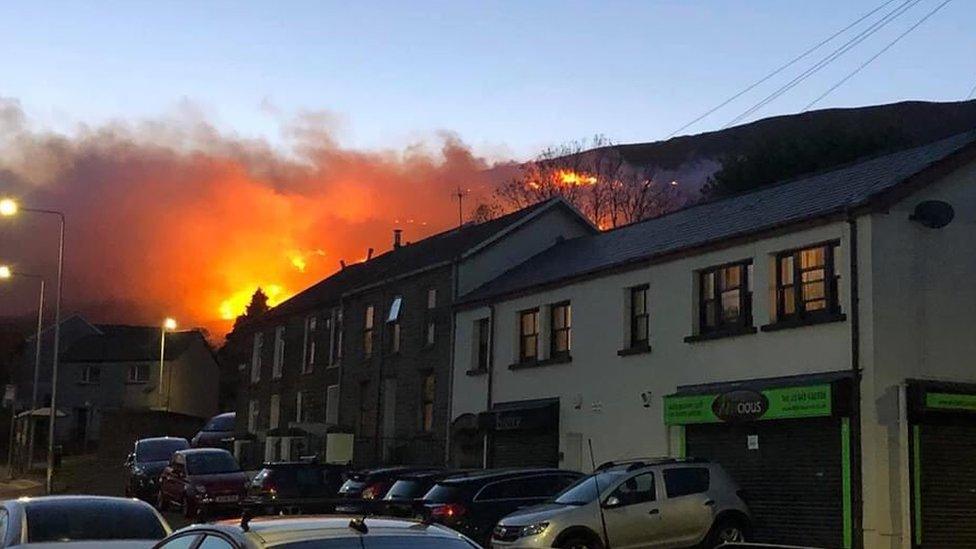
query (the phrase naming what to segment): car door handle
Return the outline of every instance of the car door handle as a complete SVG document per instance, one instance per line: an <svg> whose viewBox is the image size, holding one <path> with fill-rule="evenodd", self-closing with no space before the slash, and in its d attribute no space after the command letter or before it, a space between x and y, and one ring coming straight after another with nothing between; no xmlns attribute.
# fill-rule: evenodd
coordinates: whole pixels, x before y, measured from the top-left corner
<svg viewBox="0 0 976 549"><path fill-rule="evenodd" d="M715 504L716 503L712 500L706 500L703 504L703 505L708 506L714 506Z"/></svg>
<svg viewBox="0 0 976 549"><path fill-rule="evenodd" d="M659 515L660 512L659 509L653 509L648 512L649 515Z"/></svg>

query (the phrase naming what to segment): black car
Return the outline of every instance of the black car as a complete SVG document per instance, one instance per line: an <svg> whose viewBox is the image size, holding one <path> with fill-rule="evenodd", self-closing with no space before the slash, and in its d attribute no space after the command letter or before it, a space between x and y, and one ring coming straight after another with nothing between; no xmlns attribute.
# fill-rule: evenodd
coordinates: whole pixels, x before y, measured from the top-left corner
<svg viewBox="0 0 976 549"><path fill-rule="evenodd" d="M348 466L343 465L321 464L313 462L278 462L265 464L248 486L245 505L264 507L283 500L296 503L291 511L305 513L326 513L334 511L333 506L321 504L321 500L336 499Z"/></svg>
<svg viewBox="0 0 976 549"><path fill-rule="evenodd" d="M489 542L492 529L501 518L523 507L544 503L583 476L580 472L553 469L511 469L507 470L490 470L461 477L447 478L436 483L422 498L429 511L432 520L445 525L487 546Z"/></svg>
<svg viewBox="0 0 976 549"><path fill-rule="evenodd" d="M233 451L233 439L235 430L236 418L236 413L231 412L217 415L210 419L204 426L191 440L191 446L194 448L207 448L209 447L225 449L229 451Z"/></svg>
<svg viewBox="0 0 976 549"><path fill-rule="evenodd" d="M361 499L368 502L381 500L397 479L404 475L425 471L442 470L429 467L407 466L393 466L347 473L346 480L340 488L338 496L348 502L339 505L335 511L343 513L358 513L363 512L366 506L360 503Z"/></svg>
<svg viewBox="0 0 976 549"><path fill-rule="evenodd" d="M472 474L471 470L430 470L403 474L398 477L383 497L383 502L387 505L381 506L381 511L392 516L411 516L416 514L413 504L419 500L438 482L450 478L460 477Z"/></svg>
<svg viewBox="0 0 976 549"><path fill-rule="evenodd" d="M133 450L127 457L124 464L125 493L126 497L135 497L152 503L156 502L159 486L159 475L168 464L173 454L177 451L186 449L190 446L186 439L174 437L158 437L141 439L135 442Z"/></svg>

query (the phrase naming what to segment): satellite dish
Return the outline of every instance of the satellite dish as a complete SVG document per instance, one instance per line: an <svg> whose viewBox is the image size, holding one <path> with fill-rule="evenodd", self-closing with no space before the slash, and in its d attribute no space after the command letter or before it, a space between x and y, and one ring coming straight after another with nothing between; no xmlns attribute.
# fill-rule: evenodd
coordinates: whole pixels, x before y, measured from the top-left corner
<svg viewBox="0 0 976 549"><path fill-rule="evenodd" d="M918 203L909 219L915 221L928 228L938 229L946 226L954 219L954 209L949 203L937 200L929 200Z"/></svg>

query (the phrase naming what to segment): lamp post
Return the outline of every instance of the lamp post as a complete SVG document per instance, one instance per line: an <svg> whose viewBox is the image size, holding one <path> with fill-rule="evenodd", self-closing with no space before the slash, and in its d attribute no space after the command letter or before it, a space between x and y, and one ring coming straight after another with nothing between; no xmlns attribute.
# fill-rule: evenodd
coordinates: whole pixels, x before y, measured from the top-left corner
<svg viewBox="0 0 976 549"><path fill-rule="evenodd" d="M51 386L51 401L50 405L46 479L46 494L53 494L54 453L55 429L57 410L57 390L59 359L60 331L60 314L63 285L63 272L65 221L65 216L62 212L48 209L22 208L12 198L0 199L0 216L7 217L12 217L21 211L31 213L53 215L59 218L59 240L58 251L57 284L55 303L54 335Z"/></svg>
<svg viewBox="0 0 976 549"><path fill-rule="evenodd" d="M41 338L43 326L43 315L45 284L45 279L39 275L12 271L9 267L0 265L0 279L8 279L13 276L33 279L39 282L38 312L37 319L33 379L31 405L29 413L28 436L27 470L31 471L34 450L35 430L35 423L34 412L37 408L39 375L41 352ZM11 444L8 459L9 468L12 464L13 445Z"/></svg>
<svg viewBox="0 0 976 549"><path fill-rule="evenodd" d="M165 347L166 332L174 330L177 328L177 322L172 318L166 318L162 324L161 333L160 353L159 364L159 407L162 409L168 409L168 402L166 402L164 406L163 389L163 382Z"/></svg>

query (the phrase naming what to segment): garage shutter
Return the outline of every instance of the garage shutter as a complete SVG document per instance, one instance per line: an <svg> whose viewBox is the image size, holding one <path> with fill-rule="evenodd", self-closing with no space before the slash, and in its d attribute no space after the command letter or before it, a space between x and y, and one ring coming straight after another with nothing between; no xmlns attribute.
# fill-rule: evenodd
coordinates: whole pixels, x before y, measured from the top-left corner
<svg viewBox="0 0 976 549"><path fill-rule="evenodd" d="M918 427L920 435L919 448L921 465L916 477L920 482L921 505L920 524L922 548L976 548L976 425L924 425Z"/></svg>
<svg viewBox="0 0 976 549"><path fill-rule="evenodd" d="M686 427L686 451L688 456L705 458L722 464L739 485L755 518L753 537L755 541L821 547L843 547L842 441L840 420L835 417L797 420L763 421L738 424L690 425ZM748 435L757 435L759 447L755 450L748 450Z"/></svg>
<svg viewBox="0 0 976 549"><path fill-rule="evenodd" d="M500 468L517 467L557 467L559 463L558 452L558 432L555 428L551 430L513 431L499 431L494 434L492 444L492 467Z"/></svg>

